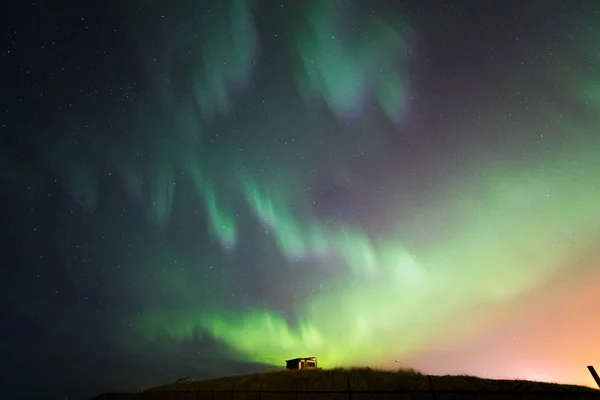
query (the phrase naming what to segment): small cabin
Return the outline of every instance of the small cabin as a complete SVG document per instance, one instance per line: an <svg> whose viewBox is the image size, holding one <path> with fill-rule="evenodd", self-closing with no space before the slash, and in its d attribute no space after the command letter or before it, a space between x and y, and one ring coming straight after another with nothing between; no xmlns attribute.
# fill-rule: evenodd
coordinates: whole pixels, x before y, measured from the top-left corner
<svg viewBox="0 0 600 400"><path fill-rule="evenodd" d="M286 360L286 369L317 369L317 362L316 357L305 357L303 358L298 358Z"/></svg>

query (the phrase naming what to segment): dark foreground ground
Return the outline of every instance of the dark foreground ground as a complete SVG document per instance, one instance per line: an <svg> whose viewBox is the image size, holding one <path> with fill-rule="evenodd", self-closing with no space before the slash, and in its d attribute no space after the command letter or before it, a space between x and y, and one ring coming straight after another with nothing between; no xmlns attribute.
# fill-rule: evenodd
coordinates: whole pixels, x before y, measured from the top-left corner
<svg viewBox="0 0 600 400"><path fill-rule="evenodd" d="M129 399L152 400L197 400L201 399L262 400L280 399L299 400L326 400L403 399L411 400L488 399L492 400L511 399L600 399L600 390L580 386L528 381L483 379L471 376L433 376L425 375L413 370L385 371L363 368L355 369L311 370L291 371L287 370L220 378L211 380L169 384L153 388L136 394L116 393L97 396L93 400L114 400Z"/></svg>

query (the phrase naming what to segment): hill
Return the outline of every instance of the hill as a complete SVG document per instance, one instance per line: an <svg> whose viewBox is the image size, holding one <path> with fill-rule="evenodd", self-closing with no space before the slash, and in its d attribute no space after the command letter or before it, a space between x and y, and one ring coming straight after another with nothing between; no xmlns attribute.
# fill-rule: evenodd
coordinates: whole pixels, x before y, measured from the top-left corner
<svg viewBox="0 0 600 400"><path fill-rule="evenodd" d="M159 386L137 394L110 394L98 396L93 400L147 399L149 400L226 399L247 400L294 399L345 399L359 400L366 399L432 399L436 400L451 399L526 399L563 398L600 399L600 390L581 386L519 380L495 380L463 375L453 376L436 376L424 375L414 370L386 371L367 368L353 369L309 370L285 370L182 383L176 383Z"/></svg>

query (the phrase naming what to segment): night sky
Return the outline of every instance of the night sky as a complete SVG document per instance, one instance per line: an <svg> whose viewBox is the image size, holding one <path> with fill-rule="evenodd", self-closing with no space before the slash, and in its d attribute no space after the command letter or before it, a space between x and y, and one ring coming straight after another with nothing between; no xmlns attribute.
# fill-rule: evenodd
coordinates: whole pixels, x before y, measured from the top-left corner
<svg viewBox="0 0 600 400"><path fill-rule="evenodd" d="M105 391L138 389L189 376L200 379L265 370L298 356L316 356L322 366L412 367L431 374L464 373L485 377L533 379L595 386L585 366L600 362L600 4L597 0L330 1L221 0L51 1L12 1L2 11L0 53L0 247L1 351L0 390L3 394L91 396Z"/></svg>

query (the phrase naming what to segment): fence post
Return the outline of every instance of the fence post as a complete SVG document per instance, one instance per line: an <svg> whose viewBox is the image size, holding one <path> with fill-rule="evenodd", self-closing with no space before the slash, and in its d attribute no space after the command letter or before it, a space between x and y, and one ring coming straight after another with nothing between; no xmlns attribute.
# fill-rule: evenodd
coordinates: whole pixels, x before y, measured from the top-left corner
<svg viewBox="0 0 600 400"><path fill-rule="evenodd" d="M212 394L212 400L216 399L215 398L215 389L216 383L213 383Z"/></svg>
<svg viewBox="0 0 600 400"><path fill-rule="evenodd" d="M433 386L432 379L431 375L427 375L429 384L430 386L430 390L432 394L432 396L434 400L436 399L436 393Z"/></svg>
<svg viewBox="0 0 600 400"><path fill-rule="evenodd" d="M200 385L198 385L197 393L197 397L196 400L199 400L200 396Z"/></svg>
<svg viewBox="0 0 600 400"><path fill-rule="evenodd" d="M262 400L262 391L263 385L261 382L259 392L259 400Z"/></svg>
<svg viewBox="0 0 600 400"><path fill-rule="evenodd" d="M599 387L600 389L600 378L595 370L595 368L591 365L587 367L594 379L596 383Z"/></svg>
<svg viewBox="0 0 600 400"><path fill-rule="evenodd" d="M296 386L296 400L298 400L299 396L299 388L297 384Z"/></svg>
<svg viewBox="0 0 600 400"><path fill-rule="evenodd" d="M231 396L231 400L235 399L234 398L235 392L235 383L232 384Z"/></svg>
<svg viewBox="0 0 600 400"><path fill-rule="evenodd" d="M351 400L352 396L351 390L350 375L348 375L347 380L348 397L348 400Z"/></svg>

